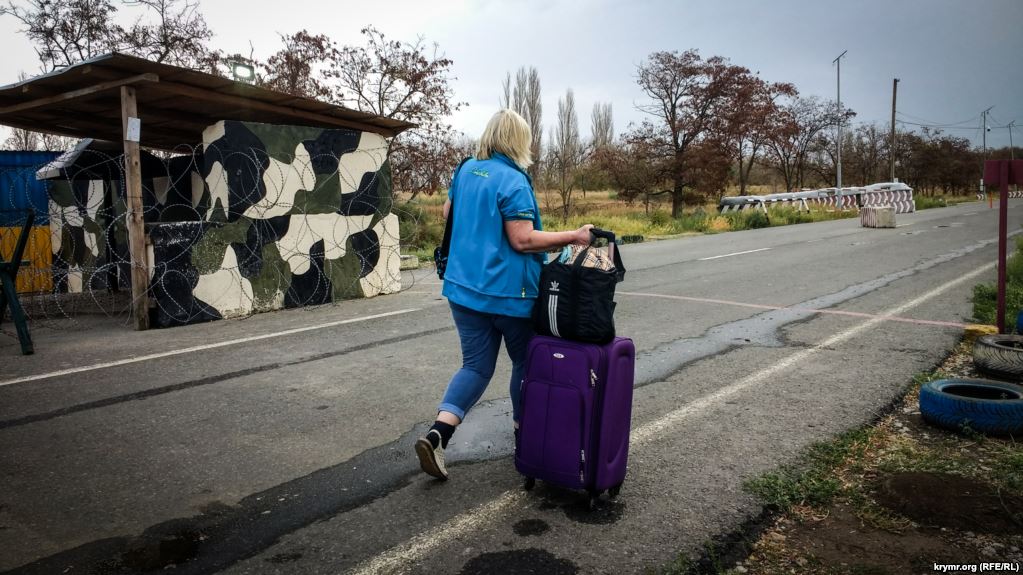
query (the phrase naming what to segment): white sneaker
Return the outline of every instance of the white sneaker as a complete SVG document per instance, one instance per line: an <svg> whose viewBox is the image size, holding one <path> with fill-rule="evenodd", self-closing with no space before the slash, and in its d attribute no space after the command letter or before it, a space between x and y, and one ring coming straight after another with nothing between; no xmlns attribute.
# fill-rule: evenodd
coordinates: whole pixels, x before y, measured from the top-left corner
<svg viewBox="0 0 1023 575"><path fill-rule="evenodd" d="M427 436L431 434L435 434L437 439L437 447L433 447L433 445L427 437L419 438L415 445L415 450L419 459L422 471L434 477L445 480L449 477L444 464L444 449L442 445L441 435L437 430L433 429L428 432Z"/></svg>

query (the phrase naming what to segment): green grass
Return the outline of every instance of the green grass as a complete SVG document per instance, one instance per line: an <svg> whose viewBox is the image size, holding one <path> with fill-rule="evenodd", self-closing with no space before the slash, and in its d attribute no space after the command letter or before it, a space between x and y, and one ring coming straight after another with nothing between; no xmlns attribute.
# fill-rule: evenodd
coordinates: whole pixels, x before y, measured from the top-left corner
<svg viewBox="0 0 1023 575"><path fill-rule="evenodd" d="M968 202L973 202L977 201L976 197L972 195L968 196L926 196L918 194L914 196L914 202L917 210L946 207ZM994 200L997 202L997 193Z"/></svg>
<svg viewBox="0 0 1023 575"><path fill-rule="evenodd" d="M842 434L833 440L812 445L795 465L789 465L746 482L745 487L748 491L762 498L766 503L786 512L799 504L817 508L825 507L845 491L833 472L847 460L861 458L867 448L873 431L869 429L856 429Z"/></svg>
<svg viewBox="0 0 1023 575"><path fill-rule="evenodd" d="M993 468L1004 486L1011 490L1018 492L1023 493L1023 449L1017 444L1011 443L1002 443L994 451L994 459Z"/></svg>
<svg viewBox="0 0 1023 575"><path fill-rule="evenodd" d="M539 194L544 231L572 230L586 224L613 231L619 236L640 236L653 239L690 234L706 234L745 230L856 217L855 209L838 212L819 209L800 211L794 207L772 206L766 211L754 209L718 214L716 205L699 206L685 211L677 218L671 217L670 206L664 202L652 202L648 210L640 203L628 204L618 200L614 191L589 192L586 198L576 197L573 201L573 214L564 222L555 206L560 200L547 191ZM432 260L433 249L442 240L444 228L441 207L446 199L446 194L439 193L427 196L422 195L411 201L396 201L395 210L399 217L401 245L404 253L417 255L423 260ZM951 205L971 198L928 198L918 195L918 209L939 205ZM1020 308L1023 308L1023 291L1019 295Z"/></svg>
<svg viewBox="0 0 1023 575"><path fill-rule="evenodd" d="M935 208L945 207L948 205L944 197L928 197L920 195L914 195L914 201L916 210L921 210Z"/></svg>
<svg viewBox="0 0 1023 575"><path fill-rule="evenodd" d="M1006 267L1007 282L1006 289L1006 321L1009 327L1014 326L1017 316L1023 308L1023 257L1019 257L1023 252L1023 238L1016 238L1016 252L1009 257ZM977 284L973 291L973 322L990 325L996 323L997 303L997 290L996 283Z"/></svg>
<svg viewBox="0 0 1023 575"><path fill-rule="evenodd" d="M444 231L444 221L439 215L439 210L435 213L425 207L421 201L417 200L394 205L393 212L398 216L400 244L404 253L416 255L422 260L432 261L434 248L442 242Z"/></svg>

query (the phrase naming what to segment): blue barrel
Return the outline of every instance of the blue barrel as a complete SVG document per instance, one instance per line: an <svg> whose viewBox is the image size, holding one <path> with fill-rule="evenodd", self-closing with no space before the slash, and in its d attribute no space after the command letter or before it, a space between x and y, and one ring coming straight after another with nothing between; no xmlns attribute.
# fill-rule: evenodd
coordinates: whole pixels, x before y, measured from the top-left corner
<svg viewBox="0 0 1023 575"><path fill-rule="evenodd" d="M26 211L30 209L36 211L35 226L48 226L48 193L50 182L35 180L35 173L39 168L60 156L62 152L38 151L0 151L0 227L17 226L23 224Z"/></svg>

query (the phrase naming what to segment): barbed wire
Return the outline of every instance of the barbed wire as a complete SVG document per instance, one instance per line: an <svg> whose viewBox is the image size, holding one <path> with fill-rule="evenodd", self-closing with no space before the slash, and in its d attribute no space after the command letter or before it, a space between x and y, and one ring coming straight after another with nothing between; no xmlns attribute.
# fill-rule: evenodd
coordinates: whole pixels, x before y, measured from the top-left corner
<svg viewBox="0 0 1023 575"><path fill-rule="evenodd" d="M307 141L289 153L258 146L236 149L182 146L163 158L143 154L143 214L148 240L151 317L156 326L181 325L278 309L340 303L347 299L394 293L414 287L415 274L400 270L401 249L415 232L402 233L401 219L411 231L420 226L419 214L398 205L392 193L385 146L348 147L341 153L319 150L309 153L319 143ZM7 259L30 209L38 213L23 259L31 260L18 274L20 298L34 326L77 328L81 314L100 314L130 322L132 265L128 247L127 206L122 155L112 151L86 148L71 162L6 171L0 216L0 252Z"/></svg>

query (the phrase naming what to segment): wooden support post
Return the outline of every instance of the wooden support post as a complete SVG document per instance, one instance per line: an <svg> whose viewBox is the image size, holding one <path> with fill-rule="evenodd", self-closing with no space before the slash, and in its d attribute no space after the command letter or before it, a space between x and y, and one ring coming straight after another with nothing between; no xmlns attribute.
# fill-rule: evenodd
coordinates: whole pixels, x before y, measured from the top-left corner
<svg viewBox="0 0 1023 575"><path fill-rule="evenodd" d="M1000 333L1009 333L1005 315L1007 274L1006 266L1007 248L1007 223L1008 195L1009 185L1023 183L1023 161L985 160L982 182L988 190L994 186L1000 186L999 235L998 266L998 275L996 309L996 322Z"/></svg>
<svg viewBox="0 0 1023 575"><path fill-rule="evenodd" d="M135 88L131 86L121 86L122 130L124 149L124 162L125 184L127 204L126 225L128 229L131 276L131 286L133 302L132 309L136 330L145 330L149 328L149 309L148 301L149 277L143 215L142 182L140 156L140 147L137 136L129 133L130 120L137 121L138 117Z"/></svg>

